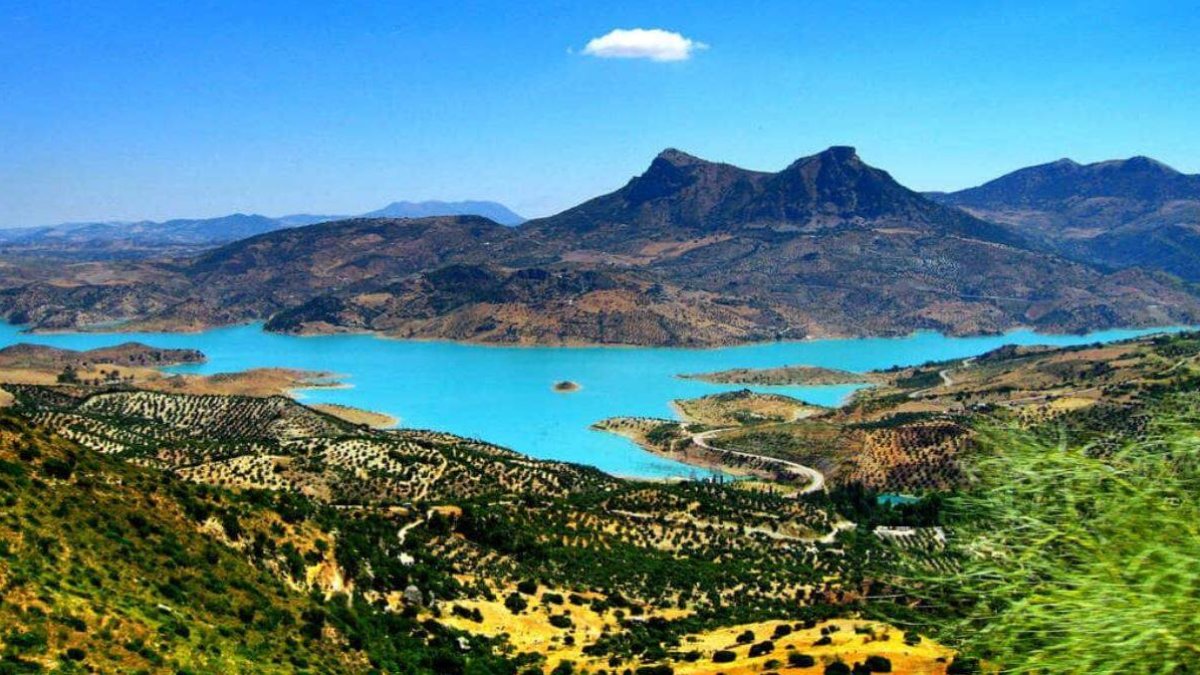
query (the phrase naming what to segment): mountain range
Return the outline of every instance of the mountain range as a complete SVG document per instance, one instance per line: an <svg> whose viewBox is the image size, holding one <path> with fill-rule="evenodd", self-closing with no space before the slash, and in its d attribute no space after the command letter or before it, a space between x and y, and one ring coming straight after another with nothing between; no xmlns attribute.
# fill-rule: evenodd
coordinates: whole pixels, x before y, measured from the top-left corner
<svg viewBox="0 0 1200 675"><path fill-rule="evenodd" d="M1008 225L1045 249L1070 258L1110 268L1141 267L1164 270L1191 282L1200 281L1200 175L1187 175L1150 158L1142 156L1083 165L1068 159L1018 170L977 187L951 193L929 193L930 199L964 209L975 216Z"/></svg>
<svg viewBox="0 0 1200 675"><path fill-rule="evenodd" d="M852 147L834 146L816 155L799 159L778 173L751 171L731 165L706 161L671 148L656 156L647 171L613 193L598 197L550 218L532 221L528 228L543 236L575 239L581 235L583 248L633 251L647 241L759 231L795 235L829 235L856 229L869 229L890 223L927 231L991 240L1008 244L1019 243L1011 231L943 207L900 185L888 173L862 163Z"/></svg>
<svg viewBox="0 0 1200 675"><path fill-rule="evenodd" d="M1052 331L1192 323L1200 319L1200 298L1174 277L1138 266L1101 264L1069 252L1038 228L1002 219L984 219L952 204L962 196L918 194L860 159L853 147L835 146L772 173L709 162L671 148L659 154L644 172L617 190L555 215L508 227L483 217L357 218L266 232L185 258L47 270L17 266L1 272L0 311L6 319L41 329L77 328L119 321L131 329L192 329L243 321L265 321L268 330L301 333L369 331L404 337L516 343L600 343L704 346L784 338L902 334L925 329L954 334L990 333L1026 326Z"/></svg>
<svg viewBox="0 0 1200 675"><path fill-rule="evenodd" d="M430 201L415 202L407 201L397 201L377 210L363 214L362 217L375 218L415 218L454 215L472 215L481 216L506 226L515 226L523 223L525 219L500 203L488 201L460 201L456 202Z"/></svg>
<svg viewBox="0 0 1200 675"><path fill-rule="evenodd" d="M272 231L343 219L348 216L307 214L295 214L278 217L237 213L219 217L196 219L174 219L166 221L120 221L67 223L39 227L0 229L0 251L52 253L94 256L102 250L112 257L134 258L171 252L191 252ZM480 215L506 225L517 225L525 220L500 203L486 201L420 201L399 201L363 215L367 217L399 217L410 218L449 215Z"/></svg>

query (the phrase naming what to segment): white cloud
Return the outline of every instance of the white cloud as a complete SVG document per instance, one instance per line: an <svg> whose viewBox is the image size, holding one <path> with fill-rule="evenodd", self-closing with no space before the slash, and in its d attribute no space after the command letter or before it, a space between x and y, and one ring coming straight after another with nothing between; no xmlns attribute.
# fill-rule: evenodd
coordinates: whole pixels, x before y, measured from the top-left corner
<svg viewBox="0 0 1200 675"><path fill-rule="evenodd" d="M643 58L655 61L681 61L689 59L695 51L708 48L706 44L689 39L678 33L659 29L615 29L605 35L590 40L583 50L584 54L604 58Z"/></svg>

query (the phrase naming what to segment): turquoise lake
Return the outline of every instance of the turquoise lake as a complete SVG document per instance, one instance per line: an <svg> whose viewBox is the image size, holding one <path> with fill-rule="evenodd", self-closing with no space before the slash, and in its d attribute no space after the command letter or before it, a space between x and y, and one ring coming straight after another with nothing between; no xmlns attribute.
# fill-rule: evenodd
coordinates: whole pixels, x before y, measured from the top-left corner
<svg viewBox="0 0 1200 675"><path fill-rule="evenodd" d="M802 364L861 371L976 355L1005 344L1071 345L1110 341L1174 329L1102 331L1083 336L1045 335L1021 330L1001 336L954 338L927 332L906 337L785 342L701 350L665 348L595 347L507 347L393 340L361 335L298 337L264 333L259 325L245 325L189 334L85 333L26 335L16 326L0 324L0 347L26 341L74 349L87 349L134 340L162 348L196 348L208 355L207 363L172 369L178 372L217 373L260 367L282 367L339 373L350 388L303 390L299 396L306 402L335 403L384 412L400 419L402 426L443 430L496 443L535 457L589 464L616 475L639 477L694 476L702 471L654 456L622 438L588 429L593 422L616 415L673 417L669 401L738 388L679 379L675 375L733 368ZM776 391L821 405L835 405L855 390L854 385L815 387L753 387L760 391ZM555 393L551 386L562 379L577 382L583 389L572 393Z"/></svg>

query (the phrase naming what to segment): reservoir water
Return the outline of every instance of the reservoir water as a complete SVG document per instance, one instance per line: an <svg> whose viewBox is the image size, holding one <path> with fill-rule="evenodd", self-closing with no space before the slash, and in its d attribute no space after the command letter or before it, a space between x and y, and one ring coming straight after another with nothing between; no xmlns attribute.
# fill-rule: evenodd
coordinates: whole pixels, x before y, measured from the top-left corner
<svg viewBox="0 0 1200 675"><path fill-rule="evenodd" d="M114 333L22 334L19 327L0 324L0 347L24 341L74 349L89 349L133 340L164 348L196 348L208 355L207 363L174 368L175 372L218 373L261 367L281 367L339 373L349 388L303 390L299 395L305 402L342 404L386 413L401 420L401 426L442 430L503 445L534 457L590 464L615 475L643 477L692 476L698 470L653 456L622 438L588 429L593 422L616 415L673 417L669 401L739 388L680 379L676 375L741 367L766 367L800 364L861 371L976 355L1006 344L1070 345L1112 341L1171 329L1102 331L1083 336L1045 335L1022 330L999 336L957 338L924 331L907 337L782 342L703 350L664 348L600 347L507 347L392 340L363 335L300 337L264 333L259 325L245 325L187 334L157 333ZM817 404L835 405L855 390L856 386L751 387L756 390L783 393ZM581 384L580 391L556 393L552 385L564 379Z"/></svg>

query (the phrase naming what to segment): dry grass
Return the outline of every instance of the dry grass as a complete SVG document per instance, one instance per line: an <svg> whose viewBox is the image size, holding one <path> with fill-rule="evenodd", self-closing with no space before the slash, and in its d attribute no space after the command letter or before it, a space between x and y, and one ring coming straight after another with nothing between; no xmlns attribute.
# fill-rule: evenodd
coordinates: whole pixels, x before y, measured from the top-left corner
<svg viewBox="0 0 1200 675"><path fill-rule="evenodd" d="M445 611L441 622L466 631L491 636L507 634L509 643L519 652L532 652L546 655L548 667L562 660L569 660L581 665L587 663L604 668L604 660L585 656L582 651L583 647L596 641L605 631L620 632L620 626L613 611L597 613L590 606L569 604L553 605L542 602L547 593L558 593L565 598L571 594L570 590L540 588L536 596L525 596L530 606L520 614L513 614L504 604L504 598L514 591L513 587L495 589L496 600L460 600L449 603L470 610L478 609L484 620L481 624ZM549 623L549 616L565 613L575 625L567 629L556 628ZM669 619L685 615L684 610L650 611L647 616L661 616ZM568 636L573 636L575 644L566 646L563 639ZM580 593L584 598L593 599L592 594Z"/></svg>
<svg viewBox="0 0 1200 675"><path fill-rule="evenodd" d="M680 652L699 651L700 657L693 662L679 661L671 663L676 673L683 675L755 675L768 671L767 663L776 659L784 664L772 667L780 671L820 673L826 664L839 660L852 664L873 655L885 656L893 663L893 672L919 675L944 673L954 651L925 638L913 646L904 644L902 631L875 622L834 620L796 631L774 642L773 652L754 658L747 656L751 644L737 644L737 637L749 629L756 637L755 642L770 639L780 620L730 626L683 637ZM618 632L620 625L611 611L599 615L587 606L542 604L545 588L534 598L528 596L529 608L521 614L513 614L503 605L503 599L512 589L497 592L496 601L466 600L451 603L471 610L478 609L484 620L480 623L444 612L442 622L460 629L490 636L507 634L509 643L519 652L534 652L546 656L546 671L564 660L574 661L578 670L608 668L607 657L595 658L584 655L581 648L595 641L605 631ZM787 655L793 651L813 656L817 665L807 669L787 668ZM567 613L575 626L565 630L550 626L549 615ZM713 663L712 656L717 650L733 650L738 658L733 663ZM653 610L646 615L670 619L688 614L685 610ZM830 633L831 645L813 646L831 626L837 631ZM574 638L574 645L565 645L564 638L569 635ZM854 632L856 628L872 631L868 634ZM632 662L617 668L635 667ZM559 589L559 593L566 597L569 592Z"/></svg>
<svg viewBox="0 0 1200 675"><path fill-rule="evenodd" d="M380 429L395 427L400 423L397 418L385 414L337 404L315 404L310 407L325 413L332 415L353 424L364 425Z"/></svg>
<svg viewBox="0 0 1200 675"><path fill-rule="evenodd" d="M819 407L810 405L790 397L774 394L762 394L744 390L742 391L716 394L694 399L676 400L672 404L682 417L688 420L716 426L729 426L753 423L788 422L824 411Z"/></svg>
<svg viewBox="0 0 1200 675"><path fill-rule="evenodd" d="M795 631L786 637L774 641L775 649L771 653L751 659L747 655L750 645L737 645L736 636L749 629L756 635L756 642L769 639L778 621L732 626L684 638L683 650L698 649L703 655L694 663L675 664L675 672L681 675L745 675L762 673L768 670L766 663L774 659L784 663L775 670L802 673L822 673L826 664L839 660L851 665L873 655L884 656L892 662L893 672L914 675L943 675L953 654L952 650L924 638L915 646L904 645L902 632L881 623L847 620L835 620L820 624L813 628ZM793 651L811 655L818 665L806 669L786 668L787 655ZM739 656L733 663L717 664L712 662L712 653L720 649L730 649ZM831 645L813 646L822 636L821 630L836 625L837 631L830 634ZM874 634L856 634L855 627L872 630Z"/></svg>

